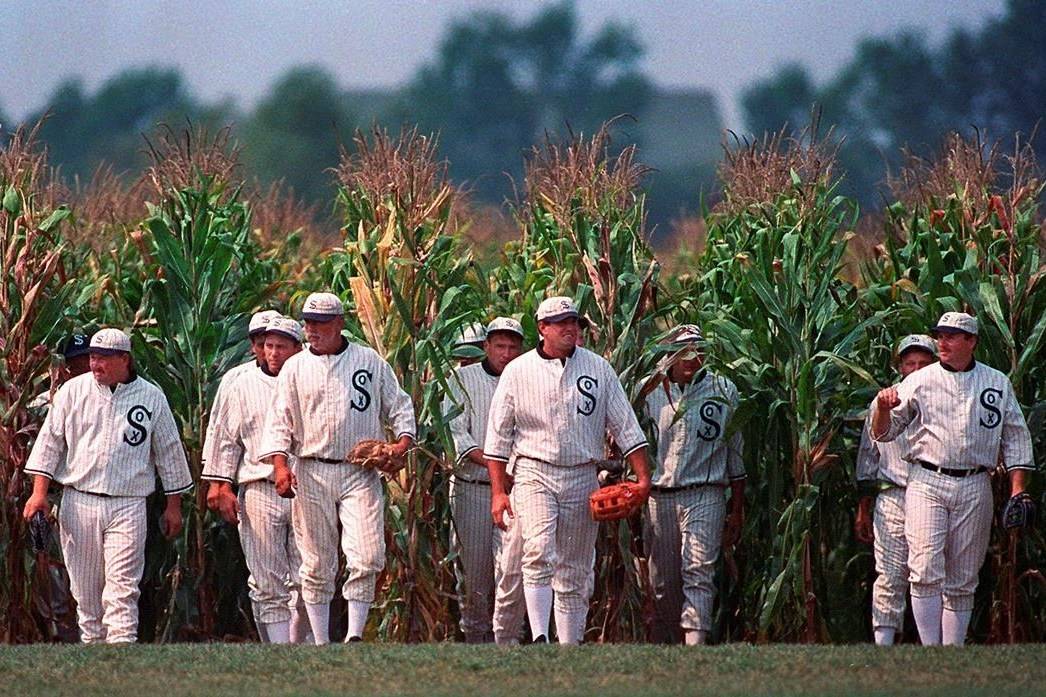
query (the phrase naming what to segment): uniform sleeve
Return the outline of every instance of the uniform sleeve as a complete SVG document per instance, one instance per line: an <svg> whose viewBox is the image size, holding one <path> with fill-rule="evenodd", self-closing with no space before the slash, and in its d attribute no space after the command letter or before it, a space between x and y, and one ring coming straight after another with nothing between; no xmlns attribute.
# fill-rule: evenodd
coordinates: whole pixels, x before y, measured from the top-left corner
<svg viewBox="0 0 1046 697"><path fill-rule="evenodd" d="M736 429L730 439L727 449L727 476L730 481L737 481L746 478L747 474L744 466L743 457L744 442L743 435L740 429ZM731 386L730 399L735 413L739 402L739 398L735 387Z"/></svg>
<svg viewBox="0 0 1046 697"><path fill-rule="evenodd" d="M449 382L448 394L443 401L442 412L445 417L460 407L460 412L450 420L449 426L456 455L456 462L463 460L470 452L479 448L471 433L471 424L474 414L468 394L462 387L459 373L454 371Z"/></svg>
<svg viewBox="0 0 1046 697"><path fill-rule="evenodd" d="M290 455L293 443L294 427L294 405L296 401L296 388L293 370L284 369L280 371L277 380L273 407L266 420L261 443L259 461L272 463L273 456L277 454Z"/></svg>
<svg viewBox="0 0 1046 697"><path fill-rule="evenodd" d="M882 437L877 437L872 434L875 441L882 442L889 442L894 440L905 431L918 414L918 405L917 396L910 382L904 381L897 387L900 404L891 410L887 432ZM873 413L879 408L876 400Z"/></svg>
<svg viewBox="0 0 1046 697"><path fill-rule="evenodd" d="M245 450L240 433L242 406L237 396L234 394L223 400L218 409L212 411L208 427L208 441L210 445L209 458L203 464L202 479L235 483L236 474L244 456Z"/></svg>
<svg viewBox="0 0 1046 697"><path fill-rule="evenodd" d="M380 413L383 420L391 429L395 435L397 441L404 436L408 436L416 440L416 424L413 406L410 396L402 389L391 366L383 359L380 363L381 379L381 396Z"/></svg>
<svg viewBox="0 0 1046 697"><path fill-rule="evenodd" d="M1004 466L1007 471L1019 469L1034 470L1035 466L1033 456L1031 435L1022 411L1011 386L1006 391L1006 405L1003 425L1002 440L1002 453Z"/></svg>
<svg viewBox="0 0 1046 697"><path fill-rule="evenodd" d="M873 411L875 407L874 401L869 410L863 425L856 461L855 470L857 482L874 482L878 480L880 452L877 445L871 434L871 423Z"/></svg>
<svg viewBox="0 0 1046 697"><path fill-rule="evenodd" d="M68 389L63 387L56 394L34 443L23 471L29 476L41 475L53 479L58 468L66 459L68 449L65 434L65 420L68 407Z"/></svg>
<svg viewBox="0 0 1046 697"><path fill-rule="evenodd" d="M607 371L608 397L606 411L607 427L621 451L623 457L627 457L631 453L647 446L648 442L617 375L611 369Z"/></svg>
<svg viewBox="0 0 1046 697"><path fill-rule="evenodd" d="M218 479L224 481L231 481L222 476L217 476L219 440L219 425L225 420L227 411L226 404L230 381L227 374L219 383L211 409L208 416L208 420L202 452L202 479Z"/></svg>
<svg viewBox="0 0 1046 697"><path fill-rule="evenodd" d="M192 488L193 482L178 429L166 398L161 395L155 426L152 432L151 447L151 456L165 495L179 494Z"/></svg>
<svg viewBox="0 0 1046 697"><path fill-rule="evenodd" d="M490 407L485 435L484 454L486 458L508 463L513 452L516 421L515 408L515 399L513 394L514 372L507 375L503 374L493 395Z"/></svg>

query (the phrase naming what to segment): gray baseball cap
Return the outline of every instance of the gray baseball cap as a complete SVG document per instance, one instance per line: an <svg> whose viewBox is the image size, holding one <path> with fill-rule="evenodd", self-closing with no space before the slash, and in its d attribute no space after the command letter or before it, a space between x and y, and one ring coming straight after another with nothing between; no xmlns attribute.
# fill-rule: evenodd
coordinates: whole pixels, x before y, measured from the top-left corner
<svg viewBox="0 0 1046 697"><path fill-rule="evenodd" d="M274 310L264 310L253 314L249 322L248 332L248 336L252 336L264 332L269 321L276 317L281 317L280 313Z"/></svg>
<svg viewBox="0 0 1046 697"><path fill-rule="evenodd" d="M942 315L937 324L931 331L932 334L945 333L964 333L975 336L978 336L978 322L976 318L966 313L956 312L947 312Z"/></svg>
<svg viewBox="0 0 1046 697"><path fill-rule="evenodd" d="M576 318L580 315L574 302L571 298L564 296L554 296L545 299L540 304L536 313L536 318L538 321L557 322L572 318Z"/></svg>
<svg viewBox="0 0 1046 697"><path fill-rule="evenodd" d="M130 337L124 332L115 328L106 328L98 331L91 338L89 350L91 354L112 355L122 353L130 353L131 349Z"/></svg>
<svg viewBox="0 0 1046 697"><path fill-rule="evenodd" d="M896 355L901 357L907 351L911 349L917 349L925 351L935 356L938 356L937 346L936 342L929 336L924 334L912 334L904 337L898 345Z"/></svg>
<svg viewBox="0 0 1046 697"><path fill-rule="evenodd" d="M302 343L303 339L303 330L300 324L292 318L279 315L270 319L265 330L266 334L273 333L281 335L291 339L297 343Z"/></svg>
<svg viewBox="0 0 1046 697"><path fill-rule="evenodd" d="M518 321L510 317L497 317L489 323L486 328L486 336L488 337L495 332L502 331L513 333L521 338L525 338L522 326Z"/></svg>
<svg viewBox="0 0 1046 697"><path fill-rule="evenodd" d="M341 301L335 294L328 292L316 292L308 296L303 307L302 316L305 320L324 322L344 316L344 307Z"/></svg>

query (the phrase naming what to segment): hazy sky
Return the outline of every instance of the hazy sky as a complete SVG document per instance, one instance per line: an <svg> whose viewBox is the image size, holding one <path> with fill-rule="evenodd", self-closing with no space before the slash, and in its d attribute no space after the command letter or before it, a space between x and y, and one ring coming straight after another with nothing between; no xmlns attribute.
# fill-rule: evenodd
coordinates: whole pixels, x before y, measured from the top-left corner
<svg viewBox="0 0 1046 697"><path fill-rule="evenodd" d="M17 119L43 104L60 79L79 74L90 89L126 66L152 64L179 66L195 94L208 100L229 96L249 107L287 67L312 62L326 66L345 87L388 86L402 84L433 55L447 22L479 9L500 9L522 19L548 3L532 0L359 0L352 1L318 0L217 0L208 3L167 0L0 0L0 53L0 109ZM576 0L584 28L590 32L610 18L635 26L647 49L645 68L659 85L709 88L718 96L728 127L738 127L736 99L744 87L789 60L805 63L818 80L828 78L848 59L859 37L888 34L905 27L918 27L938 41L954 26L974 27L1005 10L1005 0L866 0L850 2L822 0Z"/></svg>

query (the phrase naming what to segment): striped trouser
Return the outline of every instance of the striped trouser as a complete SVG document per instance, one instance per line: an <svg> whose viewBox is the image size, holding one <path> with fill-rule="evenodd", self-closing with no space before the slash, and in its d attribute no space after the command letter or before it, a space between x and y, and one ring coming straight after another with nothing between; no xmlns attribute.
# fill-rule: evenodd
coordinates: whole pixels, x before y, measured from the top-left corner
<svg viewBox="0 0 1046 697"><path fill-rule="evenodd" d="M376 470L365 470L352 464L330 464L303 457L299 462L296 471L298 487L292 508L293 529L302 559L300 572L303 598L306 604L327 604L333 599L338 568L339 520L341 525L341 545L346 558L348 576L342 589L344 597L349 601L373 602L377 578L385 564L384 518L384 496L380 478Z"/></svg>
<svg viewBox="0 0 1046 697"><path fill-rule="evenodd" d="M721 548L726 506L723 486L710 485L670 492L652 492L644 517L644 536L655 608L654 640L661 643L680 641L680 629L710 631L712 626L712 611L715 595L714 579L715 567Z"/></svg>
<svg viewBox="0 0 1046 697"><path fill-rule="evenodd" d="M874 628L889 627L900 631L903 627L908 581L908 546L905 536L905 504L906 492L904 487L892 487L879 493L876 499L874 518L874 553L876 570L878 574L873 587L872 618Z"/></svg>
<svg viewBox="0 0 1046 697"><path fill-rule="evenodd" d="M61 548L69 576L72 595L76 602L81 641L85 643L134 643L137 639L139 584L144 570L147 523L146 497L109 497L85 493L66 486L63 492L59 518Z"/></svg>
<svg viewBox="0 0 1046 697"><path fill-rule="evenodd" d="M299 571L301 559L294 537L291 518L292 500L279 497L272 482L265 480L257 480L240 485L238 494L241 511L239 534L249 572L248 584L257 621L267 624L288 621L291 617L291 607L300 597Z"/></svg>
<svg viewBox="0 0 1046 697"><path fill-rule="evenodd" d="M493 618L493 628L495 639L499 644L512 643L521 637L526 616L526 605L523 590L522 558L523 552L523 538L517 512L517 517L507 517L508 529L503 531L495 527L495 596ZM512 510L516 511L515 497L512 495Z"/></svg>
<svg viewBox="0 0 1046 697"><path fill-rule="evenodd" d="M905 533L909 548L909 564L912 597L925 597L942 594L944 608L955 611L972 610L979 571L984 561L989 542L993 511L990 478L986 472L960 479L914 466L911 470L907 491Z"/></svg>
<svg viewBox="0 0 1046 697"><path fill-rule="evenodd" d="M553 586L555 608L560 612L575 613L587 611L594 584L595 544L599 526L591 517L588 500L591 493L598 488L595 466L588 465L561 467L520 458L516 465L513 497L523 540L522 568L524 585L528 587Z"/></svg>
<svg viewBox="0 0 1046 697"><path fill-rule="evenodd" d="M451 481L450 490L451 511L453 522L450 539L451 550L458 560L456 565L458 594L461 613L461 628L468 642L492 641L492 614L495 572L494 551L498 529L493 524L491 517L491 488L489 482L473 482L454 476Z"/></svg>

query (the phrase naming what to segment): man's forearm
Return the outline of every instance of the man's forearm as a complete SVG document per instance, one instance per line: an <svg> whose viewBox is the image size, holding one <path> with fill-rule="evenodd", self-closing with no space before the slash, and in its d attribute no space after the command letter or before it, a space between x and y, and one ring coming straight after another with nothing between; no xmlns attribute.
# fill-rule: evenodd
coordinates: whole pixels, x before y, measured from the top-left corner
<svg viewBox="0 0 1046 697"><path fill-rule="evenodd" d="M492 495L507 494L508 488L507 463L499 460L487 458L485 460L491 483Z"/></svg>
<svg viewBox="0 0 1046 697"><path fill-rule="evenodd" d="M483 467L487 467L487 461L481 449L477 447L471 450L466 454L465 459L469 460L473 464Z"/></svg>
<svg viewBox="0 0 1046 697"><path fill-rule="evenodd" d="M168 510L175 509L180 512L181 508L181 494L170 494L166 496L166 506Z"/></svg>
<svg viewBox="0 0 1046 697"><path fill-rule="evenodd" d="M745 479L735 480L730 482L731 495L730 502L731 513L738 513L744 511L744 503Z"/></svg>
<svg viewBox="0 0 1046 697"><path fill-rule="evenodd" d="M1010 491L1011 496L1024 492L1026 487L1027 471L1022 469L1014 469L1009 471Z"/></svg>
<svg viewBox="0 0 1046 697"><path fill-rule="evenodd" d="M33 475L33 487L32 496L46 496L50 485L51 479L43 475Z"/></svg>
<svg viewBox="0 0 1046 697"><path fill-rule="evenodd" d="M646 446L630 453L627 457L628 465L636 475L639 481L649 483L651 478L651 474Z"/></svg>
<svg viewBox="0 0 1046 697"><path fill-rule="evenodd" d="M882 408L874 407L871 423L871 433L874 439L878 440L884 437L889 429L890 425L890 411Z"/></svg>

